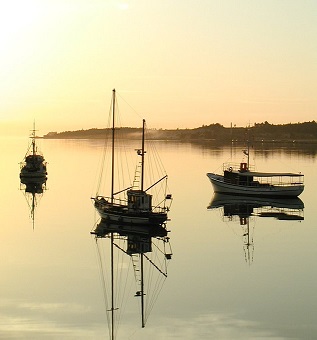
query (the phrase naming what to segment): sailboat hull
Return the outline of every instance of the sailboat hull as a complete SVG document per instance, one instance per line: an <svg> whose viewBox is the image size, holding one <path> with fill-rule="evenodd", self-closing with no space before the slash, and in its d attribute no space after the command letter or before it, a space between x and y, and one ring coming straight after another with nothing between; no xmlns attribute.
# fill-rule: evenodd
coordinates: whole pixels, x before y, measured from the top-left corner
<svg viewBox="0 0 317 340"><path fill-rule="evenodd" d="M211 173L207 173L207 176L212 184L215 192L218 193L255 196L261 197L297 197L302 193L304 189L304 185L285 185L281 186L277 185L263 186L254 186L238 185L230 183L226 183L223 176Z"/></svg>
<svg viewBox="0 0 317 340"><path fill-rule="evenodd" d="M111 233L117 233L122 236L137 235L141 236L154 237L163 237L167 236L167 231L165 226L158 224L154 224L148 223L150 224L123 223L109 222L103 219L99 223L96 228L91 234L95 234L98 237L104 237Z"/></svg>
<svg viewBox="0 0 317 340"><path fill-rule="evenodd" d="M103 202L105 201L100 202L100 199L95 199L95 207L99 214L101 218L109 222L115 222L133 224L163 224L167 219L167 213L163 212L141 211L130 211L126 205L112 204L108 202Z"/></svg>

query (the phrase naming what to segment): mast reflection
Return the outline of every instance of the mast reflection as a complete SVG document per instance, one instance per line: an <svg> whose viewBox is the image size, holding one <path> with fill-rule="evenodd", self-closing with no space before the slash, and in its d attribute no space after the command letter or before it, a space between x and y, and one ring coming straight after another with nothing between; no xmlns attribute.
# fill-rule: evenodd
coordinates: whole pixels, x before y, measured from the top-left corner
<svg viewBox="0 0 317 340"><path fill-rule="evenodd" d="M21 178L20 185L20 190L24 192L25 197L30 210L30 217L32 221L33 228L34 230L35 222L35 215L36 209L40 200L42 197L46 189L46 183L47 179L48 178L45 177L41 178Z"/></svg>
<svg viewBox="0 0 317 340"><path fill-rule="evenodd" d="M118 323L121 318L130 295L127 288L130 277L134 277L134 284L136 291L133 295L138 298L140 303L141 319L141 327L145 327L146 322L157 298L167 277L167 270L168 262L172 256L172 252L167 231L166 223L160 224L144 224L140 225L127 223L111 222L102 218L91 233L95 236L102 279L109 331L109 335L110 339L115 339L118 329ZM105 247L103 255L100 246L100 239L108 239L111 241L103 244Z"/></svg>
<svg viewBox="0 0 317 340"><path fill-rule="evenodd" d="M304 220L304 203L298 197L294 198L269 198L253 197L229 195L216 193L209 204L208 209L222 209L223 219L226 222L238 222L242 229L243 247L245 255L245 259L248 264L253 263L254 253L254 241L253 236L255 228L250 226L251 219L269 217L279 220L290 221L300 221Z"/></svg>

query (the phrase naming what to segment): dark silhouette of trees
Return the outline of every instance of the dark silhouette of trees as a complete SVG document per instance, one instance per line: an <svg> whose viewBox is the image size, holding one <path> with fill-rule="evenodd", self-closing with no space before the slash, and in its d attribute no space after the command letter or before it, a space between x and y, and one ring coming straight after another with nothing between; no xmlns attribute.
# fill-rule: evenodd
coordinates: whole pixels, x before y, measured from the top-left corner
<svg viewBox="0 0 317 340"><path fill-rule="evenodd" d="M266 121L262 123L256 123L250 127L225 127L218 123L207 125L202 125L201 127L190 129L152 129L148 131L147 138L151 139L189 141L198 140L204 141L212 140L216 142L223 143L234 141L246 141L247 135L252 136L253 142L261 141L262 142L276 141L287 142L299 141L306 142L317 142L317 124L315 121L300 123L294 123L274 125ZM103 129L91 128L93 129L83 130L58 132L50 132L42 138L59 138L63 139L70 138L86 139L95 138L104 138L111 129ZM120 129L125 136L132 139L139 138L141 132L141 128L135 128L125 127Z"/></svg>

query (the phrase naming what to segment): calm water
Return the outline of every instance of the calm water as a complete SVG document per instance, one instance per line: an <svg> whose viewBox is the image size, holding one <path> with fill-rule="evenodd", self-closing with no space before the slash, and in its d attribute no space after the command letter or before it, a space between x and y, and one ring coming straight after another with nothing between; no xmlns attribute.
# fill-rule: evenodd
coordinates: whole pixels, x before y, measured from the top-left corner
<svg viewBox="0 0 317 340"><path fill-rule="evenodd" d="M224 218L222 209L207 209L213 197L213 190L205 174L210 171L214 171L231 158L241 160L241 147L227 148L200 145L158 142L157 146L170 178L169 185L174 197L169 225L173 256L168 269L168 277L158 298L145 328L141 330L138 304L133 305L122 318L117 339L317 339L317 304L316 281L317 238L315 204L317 188L316 174L316 152L294 146L289 150L279 147L264 147L256 152L256 164L259 169L279 171L302 171L305 175L305 192L300 196L304 204L304 220L282 220L252 216L249 221L252 242L250 261L245 261L244 230L237 218ZM33 225L27 200L19 182L19 165L27 146L27 139L1 139L1 215L2 237L1 248L0 339L109 339L95 239L90 233L97 218L89 197L94 194L102 145L101 141L41 140L40 146L48 163L47 191L39 198Z"/></svg>

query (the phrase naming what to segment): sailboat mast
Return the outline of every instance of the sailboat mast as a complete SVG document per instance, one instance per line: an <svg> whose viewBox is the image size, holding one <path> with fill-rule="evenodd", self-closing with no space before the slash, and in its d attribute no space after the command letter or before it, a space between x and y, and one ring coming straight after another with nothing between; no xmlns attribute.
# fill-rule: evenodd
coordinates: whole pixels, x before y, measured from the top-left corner
<svg viewBox="0 0 317 340"><path fill-rule="evenodd" d="M114 236L112 231L111 236L111 339L114 339L114 285L114 253L113 255L114 249ZM114 161L115 163L114 157L114 153L115 131L115 96L116 92L114 88L113 90L112 111L112 162L111 173L112 171L111 179L112 177L111 184L111 203L113 203L114 197Z"/></svg>
<svg viewBox="0 0 317 340"><path fill-rule="evenodd" d="M113 254L114 248L114 236L112 231L111 236L111 339L114 339L114 258Z"/></svg>
<svg viewBox="0 0 317 340"><path fill-rule="evenodd" d="M33 230L34 230L35 220L35 204L36 206L35 202L36 198L35 197L35 192L33 193L32 191L32 199L31 214L32 222L33 226Z"/></svg>
<svg viewBox="0 0 317 340"><path fill-rule="evenodd" d="M249 168L250 164L250 159L249 161L250 157L250 145L249 136L248 138L247 153L247 169L251 169Z"/></svg>
<svg viewBox="0 0 317 340"><path fill-rule="evenodd" d="M32 154L35 155L36 153L35 138L35 130L36 132L35 127L35 120L33 123L33 128L32 135L31 139L32 137Z"/></svg>
<svg viewBox="0 0 317 340"><path fill-rule="evenodd" d="M145 135L145 119L143 119L142 134L142 147L141 158L142 156L141 163L141 191L143 191L144 187L144 158L145 150L144 152Z"/></svg>
<svg viewBox="0 0 317 340"><path fill-rule="evenodd" d="M111 179L112 177L111 184L111 203L113 203L114 195L114 155L114 151L115 133L115 93L116 93L115 89L113 89L113 93L112 108L112 156Z"/></svg>
<svg viewBox="0 0 317 340"><path fill-rule="evenodd" d="M144 258L143 253L140 254L141 260L141 280L141 318L142 328L146 327L145 326L144 308L144 271L143 262Z"/></svg>
<svg viewBox="0 0 317 340"><path fill-rule="evenodd" d="M249 171L250 161L250 155L249 157L250 153L250 125L247 129L247 168Z"/></svg>

